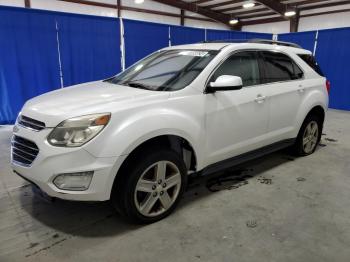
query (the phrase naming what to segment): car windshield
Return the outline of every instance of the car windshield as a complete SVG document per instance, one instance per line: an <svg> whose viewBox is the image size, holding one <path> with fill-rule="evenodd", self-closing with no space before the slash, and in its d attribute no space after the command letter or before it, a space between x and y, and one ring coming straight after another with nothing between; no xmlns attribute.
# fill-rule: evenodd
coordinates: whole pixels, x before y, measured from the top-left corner
<svg viewBox="0 0 350 262"><path fill-rule="evenodd" d="M159 51L141 60L123 72L112 78L105 80L108 82L116 84L157 91L173 91L181 89L190 84L201 72L216 55L219 51L207 50L170 50L166 51Z"/></svg>

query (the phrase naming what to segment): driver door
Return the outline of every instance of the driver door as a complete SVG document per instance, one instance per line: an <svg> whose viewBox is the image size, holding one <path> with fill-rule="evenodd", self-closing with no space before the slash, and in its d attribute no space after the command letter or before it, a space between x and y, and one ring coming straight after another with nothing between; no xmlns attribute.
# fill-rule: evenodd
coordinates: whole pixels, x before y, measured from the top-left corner
<svg viewBox="0 0 350 262"><path fill-rule="evenodd" d="M232 75L242 77L243 88L239 90L225 91L220 91L206 94L206 118L205 123L207 138L207 147L208 165L223 160L257 149L266 145L269 119L269 100L267 86L261 84L261 77L259 66L259 58L256 51L241 51L233 54L224 61L216 70L210 78L209 83L215 81L220 75Z"/></svg>

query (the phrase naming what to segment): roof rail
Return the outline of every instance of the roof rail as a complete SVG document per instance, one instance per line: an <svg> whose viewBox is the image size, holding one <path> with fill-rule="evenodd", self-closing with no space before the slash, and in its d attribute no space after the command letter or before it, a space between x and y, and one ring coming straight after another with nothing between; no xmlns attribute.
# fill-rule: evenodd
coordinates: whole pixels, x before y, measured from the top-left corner
<svg viewBox="0 0 350 262"><path fill-rule="evenodd" d="M200 42L203 43L252 43L265 44L269 44L285 46L293 47L297 48L301 48L302 47L297 44L289 42L278 41L274 40L260 39L223 39L221 40L208 40Z"/></svg>
<svg viewBox="0 0 350 262"><path fill-rule="evenodd" d="M297 44L289 42L278 41L274 40L258 39L251 39L246 42L254 43L267 44L272 44L286 46L298 48L301 48L301 46Z"/></svg>

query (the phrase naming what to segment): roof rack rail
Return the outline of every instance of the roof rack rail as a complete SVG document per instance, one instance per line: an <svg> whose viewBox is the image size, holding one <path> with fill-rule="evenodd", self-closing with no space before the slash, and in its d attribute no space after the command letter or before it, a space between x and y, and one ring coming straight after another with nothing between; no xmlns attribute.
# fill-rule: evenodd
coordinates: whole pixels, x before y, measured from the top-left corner
<svg viewBox="0 0 350 262"><path fill-rule="evenodd" d="M203 43L252 43L265 44L269 44L285 46L293 47L297 48L301 48L302 47L297 44L289 42L278 41L274 40L260 39L222 39L220 40L208 40L200 42Z"/></svg>
<svg viewBox="0 0 350 262"><path fill-rule="evenodd" d="M289 42L279 41L274 40L258 39L251 39L246 42L254 43L267 44L272 44L286 46L298 48L301 48L301 46L297 44Z"/></svg>
<svg viewBox="0 0 350 262"><path fill-rule="evenodd" d="M207 40L199 42L200 43L245 43L249 40L245 39L219 39L217 40Z"/></svg>

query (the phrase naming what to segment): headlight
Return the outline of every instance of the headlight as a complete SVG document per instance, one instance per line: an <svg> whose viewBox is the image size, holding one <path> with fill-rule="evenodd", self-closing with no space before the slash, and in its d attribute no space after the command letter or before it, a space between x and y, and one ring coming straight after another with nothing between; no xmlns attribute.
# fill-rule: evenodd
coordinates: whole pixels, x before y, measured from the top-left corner
<svg viewBox="0 0 350 262"><path fill-rule="evenodd" d="M54 146L67 147L77 147L81 146L96 136L108 123L111 115L109 114L99 114L87 115L73 118L66 120L62 122L56 127L53 130L49 135L47 139L50 144Z"/></svg>

